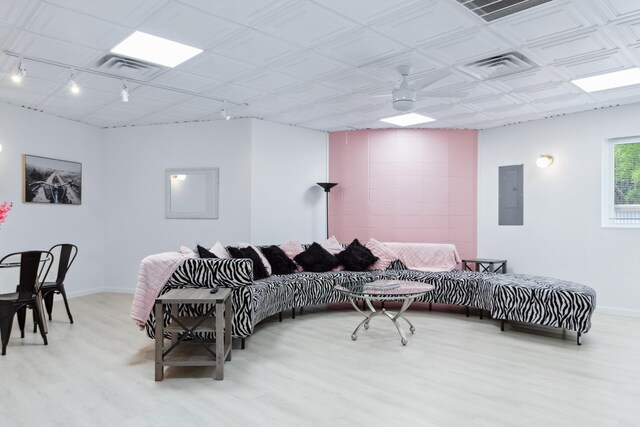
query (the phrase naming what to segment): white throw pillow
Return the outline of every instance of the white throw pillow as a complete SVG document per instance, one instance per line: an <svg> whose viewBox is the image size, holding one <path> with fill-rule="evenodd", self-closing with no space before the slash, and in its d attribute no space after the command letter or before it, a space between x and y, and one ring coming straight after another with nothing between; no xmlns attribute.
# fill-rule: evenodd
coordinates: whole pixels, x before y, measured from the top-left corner
<svg viewBox="0 0 640 427"><path fill-rule="evenodd" d="M181 246L179 252L183 255L184 255L188 257L196 257L196 253L191 249L185 246Z"/></svg>
<svg viewBox="0 0 640 427"><path fill-rule="evenodd" d="M212 253L219 258L224 259L228 259L232 257L230 255L224 246L222 245L220 241L217 241L210 250L211 254Z"/></svg>
<svg viewBox="0 0 640 427"><path fill-rule="evenodd" d="M339 243L335 236L331 236L330 238L319 244L323 247L323 248L333 255L335 255L343 251L344 247Z"/></svg>

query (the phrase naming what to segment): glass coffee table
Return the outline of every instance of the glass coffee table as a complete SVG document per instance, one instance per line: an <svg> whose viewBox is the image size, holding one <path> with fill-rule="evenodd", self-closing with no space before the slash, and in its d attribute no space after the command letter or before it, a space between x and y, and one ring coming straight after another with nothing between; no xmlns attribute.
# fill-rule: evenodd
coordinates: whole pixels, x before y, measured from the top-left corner
<svg viewBox="0 0 640 427"><path fill-rule="evenodd" d="M351 336L352 340L356 341L358 333L362 326L367 329L372 318L380 314L386 315L393 323L400 334L402 346L407 344L407 339L405 334L397 320L401 317L409 326L409 330L413 334L415 330L414 326L403 314L415 299L433 290L434 286L426 283L400 280L378 280L370 283L349 283L335 286L336 290L348 296L349 300L354 308L365 317L358 325ZM398 313L387 311L383 308L379 311L374 308L371 302L372 300L385 301L404 301ZM372 313L367 314L360 309L355 302L360 299L364 300Z"/></svg>

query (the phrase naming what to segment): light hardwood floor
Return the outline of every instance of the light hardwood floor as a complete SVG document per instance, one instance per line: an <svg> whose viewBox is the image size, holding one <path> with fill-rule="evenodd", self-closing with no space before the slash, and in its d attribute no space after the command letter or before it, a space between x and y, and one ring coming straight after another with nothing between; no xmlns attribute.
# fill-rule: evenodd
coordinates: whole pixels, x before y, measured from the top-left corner
<svg viewBox="0 0 640 427"><path fill-rule="evenodd" d="M349 336L362 317L346 305L324 309L306 309L304 314L280 323L274 318L263 322L247 343L247 350L233 350L233 360L225 365L225 381L213 381L210 368L167 368L164 382L154 382L153 342L128 319L132 295L104 293L70 300L76 324L69 325L62 305L57 301L49 331L49 346L43 346L38 334L28 333L26 339L20 339L16 323L6 356L0 358L0 426L165 426L286 426L290 425L409 426L640 426L640 319L595 313L593 330L584 336L582 347L575 346L575 335L520 326L509 326L501 334L497 320L468 318L460 311L412 309L407 313L417 329L403 348L393 325L385 318L377 317L354 343Z"/></svg>

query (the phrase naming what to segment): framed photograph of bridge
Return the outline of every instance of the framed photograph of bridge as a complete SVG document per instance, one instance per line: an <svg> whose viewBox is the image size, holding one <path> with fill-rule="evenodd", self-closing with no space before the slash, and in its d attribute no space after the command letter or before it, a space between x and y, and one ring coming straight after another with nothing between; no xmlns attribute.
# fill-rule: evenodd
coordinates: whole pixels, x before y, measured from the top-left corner
<svg viewBox="0 0 640 427"><path fill-rule="evenodd" d="M23 174L24 178L23 199L25 203L41 203L81 205L82 188L82 163L68 161L25 154L23 158Z"/></svg>

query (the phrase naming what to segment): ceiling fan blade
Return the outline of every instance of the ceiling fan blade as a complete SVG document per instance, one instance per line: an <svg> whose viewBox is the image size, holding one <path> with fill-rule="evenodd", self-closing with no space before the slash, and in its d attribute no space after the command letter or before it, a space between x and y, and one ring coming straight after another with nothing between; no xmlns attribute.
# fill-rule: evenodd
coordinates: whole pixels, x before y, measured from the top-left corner
<svg viewBox="0 0 640 427"><path fill-rule="evenodd" d="M421 91L417 93L417 97L421 98L424 97L437 97L458 98L463 98L467 96L468 92L450 92L442 90L436 91L431 91L427 90L425 91Z"/></svg>
<svg viewBox="0 0 640 427"><path fill-rule="evenodd" d="M425 88L430 85L450 75L452 73L447 70L440 70L433 73L428 77L415 81L409 85L410 88L418 91Z"/></svg>
<svg viewBox="0 0 640 427"><path fill-rule="evenodd" d="M390 94L369 95L368 97L371 98L391 98L392 96L392 94L388 93Z"/></svg>

